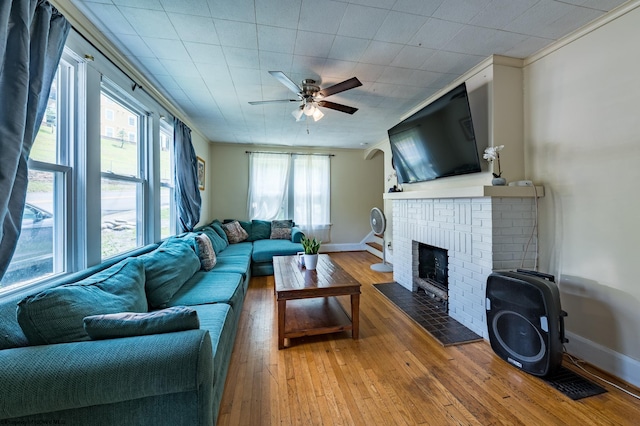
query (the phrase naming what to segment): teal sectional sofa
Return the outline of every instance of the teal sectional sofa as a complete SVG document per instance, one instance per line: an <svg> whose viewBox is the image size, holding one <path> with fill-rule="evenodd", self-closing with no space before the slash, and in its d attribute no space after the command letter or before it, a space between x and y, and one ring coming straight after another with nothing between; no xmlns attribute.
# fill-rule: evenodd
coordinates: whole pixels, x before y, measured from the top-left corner
<svg viewBox="0 0 640 426"><path fill-rule="evenodd" d="M273 273L272 260L273 255L290 255L302 250L299 230L293 229L291 240L264 239L267 222L256 220L256 232L245 222L243 228L248 229L246 241L230 245L220 222L215 221L190 233L170 238L161 243L149 245L82 271L68 275L39 287L9 295L0 299L0 420L20 424L117 425L125 424L146 425L170 424L215 425L217 418L241 311L251 276ZM203 235L207 235L215 252L216 264L211 270L202 269L211 259L203 248Z"/></svg>

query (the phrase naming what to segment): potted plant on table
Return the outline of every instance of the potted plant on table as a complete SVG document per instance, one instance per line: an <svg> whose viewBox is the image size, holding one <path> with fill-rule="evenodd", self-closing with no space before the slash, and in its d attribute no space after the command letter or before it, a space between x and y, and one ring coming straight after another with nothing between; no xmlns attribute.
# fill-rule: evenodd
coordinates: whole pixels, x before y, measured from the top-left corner
<svg viewBox="0 0 640 426"><path fill-rule="evenodd" d="M316 269L318 258L318 252L321 245L321 241L318 241L316 238L310 239L303 235L301 242L304 252L304 264L306 269L312 270Z"/></svg>

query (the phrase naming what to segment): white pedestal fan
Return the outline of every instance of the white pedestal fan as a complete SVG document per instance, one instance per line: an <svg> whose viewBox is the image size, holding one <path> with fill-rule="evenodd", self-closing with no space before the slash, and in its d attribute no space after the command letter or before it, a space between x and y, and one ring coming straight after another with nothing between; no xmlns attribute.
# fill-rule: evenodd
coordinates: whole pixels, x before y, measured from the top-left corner
<svg viewBox="0 0 640 426"><path fill-rule="evenodd" d="M384 234L386 229L386 219L384 213L378 208L374 207L371 211L370 216L370 222L373 233L378 236L383 238L383 245L382 249L383 257L383 262L381 263L371 265L371 269L375 271L382 272L392 272L393 270L392 265L386 262L386 246Z"/></svg>

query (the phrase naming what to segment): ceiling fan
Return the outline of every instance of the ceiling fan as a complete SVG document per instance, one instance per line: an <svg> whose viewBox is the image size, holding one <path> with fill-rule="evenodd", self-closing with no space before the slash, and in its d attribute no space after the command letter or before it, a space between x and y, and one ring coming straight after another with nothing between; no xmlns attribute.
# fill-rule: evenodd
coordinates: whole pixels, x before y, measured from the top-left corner
<svg viewBox="0 0 640 426"><path fill-rule="evenodd" d="M253 101L248 103L252 105L258 105L276 103L300 102L300 106L291 113L298 121L302 121L308 116L312 117L316 122L324 116L319 107L327 108L350 114L354 114L358 109L353 107L348 106L324 100L326 97L363 85L355 76L349 79L324 89L320 89L316 81L312 79L303 79L300 87L281 71L269 71L269 73L281 82L286 87L297 95L298 99L283 99L277 100Z"/></svg>

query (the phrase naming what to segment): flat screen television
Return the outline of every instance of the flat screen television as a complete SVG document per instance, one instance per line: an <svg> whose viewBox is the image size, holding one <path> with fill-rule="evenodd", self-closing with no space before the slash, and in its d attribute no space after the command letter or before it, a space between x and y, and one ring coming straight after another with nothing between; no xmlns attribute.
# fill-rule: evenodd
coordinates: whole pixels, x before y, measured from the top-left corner
<svg viewBox="0 0 640 426"><path fill-rule="evenodd" d="M458 86L390 129L388 131L392 154L392 160L399 183L412 183L432 180L444 177L480 172L481 168L465 82Z"/></svg>

